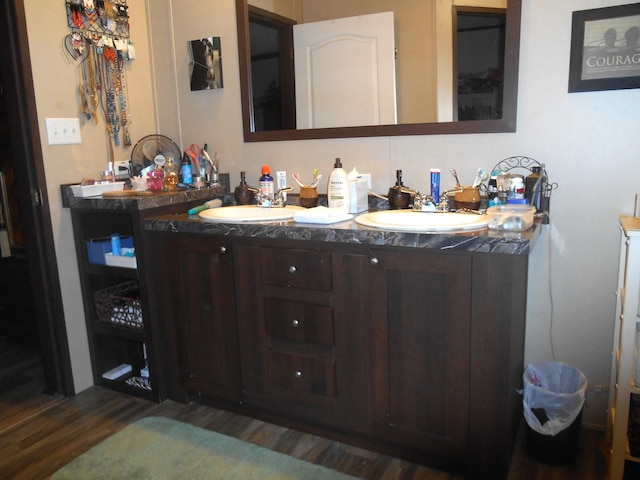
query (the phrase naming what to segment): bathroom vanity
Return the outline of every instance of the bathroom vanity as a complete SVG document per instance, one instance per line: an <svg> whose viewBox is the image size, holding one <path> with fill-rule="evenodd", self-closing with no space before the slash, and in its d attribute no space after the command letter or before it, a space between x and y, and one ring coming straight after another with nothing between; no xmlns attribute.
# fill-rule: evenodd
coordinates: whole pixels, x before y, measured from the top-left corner
<svg viewBox="0 0 640 480"><path fill-rule="evenodd" d="M521 416L520 388L523 365L528 256L539 234L538 225L523 233L502 234L490 231L430 234L384 232L363 227L352 221L331 225L311 225L292 222L228 224L201 222L197 216L179 215L148 216L144 221L145 269L149 287L149 311L164 353L162 367L168 397L181 402L197 401L466 475L468 479L505 478Z"/></svg>

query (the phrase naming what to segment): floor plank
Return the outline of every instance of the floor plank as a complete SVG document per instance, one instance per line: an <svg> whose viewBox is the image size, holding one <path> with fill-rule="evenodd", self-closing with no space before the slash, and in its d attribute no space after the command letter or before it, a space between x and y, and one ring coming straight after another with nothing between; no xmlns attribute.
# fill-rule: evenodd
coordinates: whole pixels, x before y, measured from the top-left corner
<svg viewBox="0 0 640 480"><path fill-rule="evenodd" d="M47 479L57 470L104 439L139 419L148 416L165 416L252 442L270 449L368 480L461 480L461 477L355 447L228 412L193 403L185 405L169 400L160 405L99 387L93 387L70 398L42 394L44 382L37 369L24 352L12 356L3 350L10 348L0 336L0 357L0 385L6 385L0 392L0 479L25 480ZM587 430L581 432L578 458L574 465L567 467L551 467L537 462L527 455L523 428L521 429L514 451L508 480L600 480L605 478L605 462L602 432ZM9 365L13 359L28 366L21 374L15 365Z"/></svg>

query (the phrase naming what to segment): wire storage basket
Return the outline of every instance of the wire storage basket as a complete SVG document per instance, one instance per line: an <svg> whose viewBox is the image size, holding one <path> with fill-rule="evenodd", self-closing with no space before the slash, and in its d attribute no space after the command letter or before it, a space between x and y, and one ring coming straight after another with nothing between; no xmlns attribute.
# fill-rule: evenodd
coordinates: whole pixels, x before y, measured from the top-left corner
<svg viewBox="0 0 640 480"><path fill-rule="evenodd" d="M524 179L525 175L533 171L534 167L538 167L540 174L540 181L532 192L532 204L535 206L538 213L543 212L548 214L550 209L550 200L553 190L558 189L558 184L550 182L548 176L545 164L527 156L514 156L506 158L498 163L493 167L492 172L499 172L511 175L519 175Z"/></svg>
<svg viewBox="0 0 640 480"><path fill-rule="evenodd" d="M143 320L141 304L138 298L138 283L135 281L130 281L99 290L94 293L94 303L97 315L100 321L110 324L138 330L143 328Z"/></svg>

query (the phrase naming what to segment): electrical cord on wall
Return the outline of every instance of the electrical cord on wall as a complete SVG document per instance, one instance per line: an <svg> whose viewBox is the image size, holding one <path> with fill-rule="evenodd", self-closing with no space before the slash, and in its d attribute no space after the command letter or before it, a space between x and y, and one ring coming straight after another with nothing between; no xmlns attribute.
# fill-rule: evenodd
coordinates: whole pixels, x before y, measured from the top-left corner
<svg viewBox="0 0 640 480"><path fill-rule="evenodd" d="M556 361L556 357L555 352L553 338L554 303L553 299L552 278L552 266L551 257L552 253L551 232L551 219L548 213L549 212L545 212L549 220L548 227L548 270L549 272L548 287L550 306L549 340L550 342L551 356L553 361Z"/></svg>

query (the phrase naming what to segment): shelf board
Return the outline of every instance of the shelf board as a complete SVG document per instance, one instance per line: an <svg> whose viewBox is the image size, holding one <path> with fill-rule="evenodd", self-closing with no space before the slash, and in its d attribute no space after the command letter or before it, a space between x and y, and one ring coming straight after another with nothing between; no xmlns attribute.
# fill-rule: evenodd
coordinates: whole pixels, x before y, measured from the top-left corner
<svg viewBox="0 0 640 480"><path fill-rule="evenodd" d="M118 378L114 380L109 380L101 377L99 380L99 385L110 389L142 398L150 401L154 401L154 391L135 387L125 383L127 379L136 376L130 373Z"/></svg>
<svg viewBox="0 0 640 480"><path fill-rule="evenodd" d="M93 327L94 333L102 335L108 335L129 340L144 342L144 329L135 329L120 325L103 322L99 320L95 320L93 323Z"/></svg>
<svg viewBox="0 0 640 480"><path fill-rule="evenodd" d="M133 279L138 279L138 269L110 266L99 264L86 263L85 265L86 273L92 275L96 275L112 277L119 277Z"/></svg>

